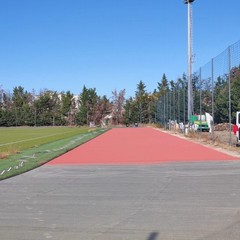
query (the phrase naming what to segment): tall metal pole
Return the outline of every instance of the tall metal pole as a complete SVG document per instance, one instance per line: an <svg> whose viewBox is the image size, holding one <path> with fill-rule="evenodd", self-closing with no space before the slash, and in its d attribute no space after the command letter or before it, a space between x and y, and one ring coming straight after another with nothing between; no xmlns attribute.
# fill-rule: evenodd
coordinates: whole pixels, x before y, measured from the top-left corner
<svg viewBox="0 0 240 240"><path fill-rule="evenodd" d="M199 76L200 80L200 97L199 102L200 116L200 124L202 124L202 116L201 118L202 114L202 68L200 68ZM202 129L201 127L201 131L202 133Z"/></svg>
<svg viewBox="0 0 240 240"><path fill-rule="evenodd" d="M214 95L215 91L214 84L214 60L212 57L211 65L211 69L212 77L211 75L212 81L212 121L211 126L212 124L211 134L213 140L214 138L214 100L215 102Z"/></svg>
<svg viewBox="0 0 240 240"><path fill-rule="evenodd" d="M214 90L215 92L214 85L214 60L212 57L211 64L211 73L212 77L211 75L212 85L212 111L213 123L214 121Z"/></svg>
<svg viewBox="0 0 240 240"><path fill-rule="evenodd" d="M188 6L188 120L190 121L191 116L193 113L193 98L192 81L192 65L193 61L192 56L192 9L191 5L194 0L185 0L185 4L189 5Z"/></svg>
<svg viewBox="0 0 240 240"><path fill-rule="evenodd" d="M228 47L228 59L229 71L228 76L229 96L229 144L230 146L232 142L231 137L232 139L232 129L231 125L232 119L231 102L231 49L232 48Z"/></svg>

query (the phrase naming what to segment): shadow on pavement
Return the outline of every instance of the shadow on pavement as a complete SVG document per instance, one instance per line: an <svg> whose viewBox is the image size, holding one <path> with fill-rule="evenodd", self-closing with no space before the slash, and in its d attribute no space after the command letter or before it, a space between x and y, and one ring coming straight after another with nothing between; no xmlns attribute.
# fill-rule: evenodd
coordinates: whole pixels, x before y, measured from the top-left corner
<svg viewBox="0 0 240 240"><path fill-rule="evenodd" d="M152 232L147 239L148 240L157 240L157 238L159 234L158 232Z"/></svg>

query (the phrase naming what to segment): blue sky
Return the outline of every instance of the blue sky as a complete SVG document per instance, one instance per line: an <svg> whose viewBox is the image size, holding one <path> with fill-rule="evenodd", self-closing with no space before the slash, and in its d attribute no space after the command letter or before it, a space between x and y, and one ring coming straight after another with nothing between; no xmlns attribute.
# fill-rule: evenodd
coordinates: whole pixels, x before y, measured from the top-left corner
<svg viewBox="0 0 240 240"><path fill-rule="evenodd" d="M0 87L11 92L14 86L23 86L27 91L46 89L61 91L69 90L75 94L79 94L84 84L89 88L95 87L99 95L106 95L110 97L112 91L126 89L126 96L134 96L137 84L141 79L145 84L149 92L153 91L161 80L163 73L167 75L168 80L175 80L187 71L187 7L182 0L77 0L0 0ZM193 46L196 57L195 70L209 61L228 47L240 39L239 25L240 19L240 0L222 1L196 0L193 4Z"/></svg>

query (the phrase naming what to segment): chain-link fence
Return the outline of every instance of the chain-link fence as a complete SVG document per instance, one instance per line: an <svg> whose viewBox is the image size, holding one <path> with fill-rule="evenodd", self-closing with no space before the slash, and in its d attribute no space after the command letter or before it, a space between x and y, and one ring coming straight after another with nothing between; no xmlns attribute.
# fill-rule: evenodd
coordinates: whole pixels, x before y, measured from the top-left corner
<svg viewBox="0 0 240 240"><path fill-rule="evenodd" d="M201 134L198 135L203 136L202 131L211 132L208 136L209 139L222 141L231 144L236 143L235 138L232 133L232 125L235 124L236 118L236 112L240 110L240 40L238 42L230 46L220 54L198 69L192 76L193 92L193 108L194 114L192 119L188 120L188 93L187 95L188 84L187 77L184 75L172 84L166 90L159 98L157 103L156 116L157 122L167 129L174 130L178 130L185 133L192 129ZM203 122L207 122L207 128L204 127Z"/></svg>

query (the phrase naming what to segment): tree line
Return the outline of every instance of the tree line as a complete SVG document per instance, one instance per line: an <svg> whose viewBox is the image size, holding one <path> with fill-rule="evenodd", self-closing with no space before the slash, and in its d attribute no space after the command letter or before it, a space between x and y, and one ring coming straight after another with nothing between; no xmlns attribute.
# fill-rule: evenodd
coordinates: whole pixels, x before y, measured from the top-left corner
<svg viewBox="0 0 240 240"><path fill-rule="evenodd" d="M146 107L147 101L149 102L148 94L146 92L146 87L141 80L137 87L140 89L136 91L137 103L132 107L133 99L127 100L125 96L125 89L118 91L116 90L112 91L112 95L109 99L107 96L100 96L95 88L88 88L84 86L78 97L69 91L65 92L59 92L46 89L37 93L33 90L32 92L26 91L23 86L14 87L12 92L8 92L0 87L0 126L4 127L19 126L65 126L102 125L115 124L113 125L132 123L133 121L142 122L148 121L150 119L148 110ZM125 108L128 107L128 112L132 111L130 115L125 115ZM140 113L134 113L134 111L140 111Z"/></svg>
<svg viewBox="0 0 240 240"><path fill-rule="evenodd" d="M10 127L11 126L69 126L121 124L148 123L168 121L170 119L180 122L187 122L187 79L185 74L176 81L168 80L166 74L163 74L155 89L151 92L147 92L145 84L141 79L136 87L135 95L128 98L124 97L126 93L125 89L119 91L114 90L111 97L104 96L100 96L95 88L88 88L84 86L78 97L69 91L63 92L59 92L46 89L37 93L33 90L32 92L27 91L21 86L15 87L12 92L8 92L0 87L0 126ZM206 112L214 112L214 119L215 123L228 122L229 100L229 76L219 76L213 86L210 79L201 79L195 75L193 77L193 94L194 112L198 114ZM240 110L240 67L233 67L230 75L231 89L231 109L233 122L235 119L235 112Z"/></svg>
<svg viewBox="0 0 240 240"><path fill-rule="evenodd" d="M0 88L0 126L62 126L85 125L92 121L98 123L104 114L107 114L110 110L111 103L105 96L101 97L96 94L96 89L88 89L84 86L80 96L75 96L70 91L57 93L59 92L45 89L36 94L35 91L28 92L21 86L14 88L12 93L7 92Z"/></svg>
<svg viewBox="0 0 240 240"><path fill-rule="evenodd" d="M214 81L210 78L202 79L198 72L193 75L193 114L199 115L207 112L214 116L214 123L228 123L230 117L233 123L235 123L236 117L236 112L240 110L240 67L233 67L230 71L230 73L219 76ZM187 123L188 119L188 113L187 109L188 105L188 82L185 74L176 81L168 81L164 73L161 83L158 83L157 102L157 106L156 110L157 114L157 122L164 123L168 122L169 120L173 120L179 122Z"/></svg>

